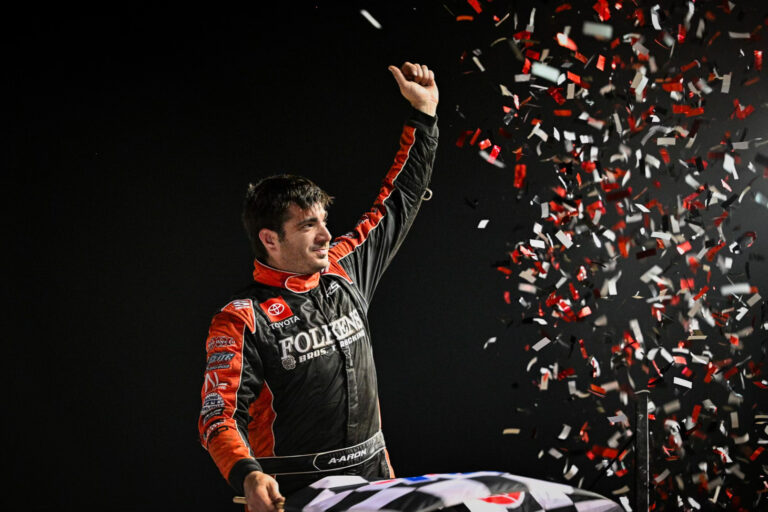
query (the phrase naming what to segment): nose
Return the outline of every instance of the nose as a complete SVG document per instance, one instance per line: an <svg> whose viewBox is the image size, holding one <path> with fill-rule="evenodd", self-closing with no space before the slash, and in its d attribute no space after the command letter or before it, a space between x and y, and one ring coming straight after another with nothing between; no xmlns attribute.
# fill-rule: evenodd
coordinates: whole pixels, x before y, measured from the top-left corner
<svg viewBox="0 0 768 512"><path fill-rule="evenodd" d="M321 228L319 232L318 233L318 239L323 243L330 241L332 237L330 233L325 224L320 224Z"/></svg>

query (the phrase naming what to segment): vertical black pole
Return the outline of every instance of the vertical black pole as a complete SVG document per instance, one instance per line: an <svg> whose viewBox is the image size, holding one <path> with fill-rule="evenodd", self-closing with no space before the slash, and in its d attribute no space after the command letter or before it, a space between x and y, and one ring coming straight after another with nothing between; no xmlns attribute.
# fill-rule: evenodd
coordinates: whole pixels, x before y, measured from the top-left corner
<svg viewBox="0 0 768 512"><path fill-rule="evenodd" d="M636 391L636 451L635 468L636 512L649 512L649 429L648 414L649 390Z"/></svg>

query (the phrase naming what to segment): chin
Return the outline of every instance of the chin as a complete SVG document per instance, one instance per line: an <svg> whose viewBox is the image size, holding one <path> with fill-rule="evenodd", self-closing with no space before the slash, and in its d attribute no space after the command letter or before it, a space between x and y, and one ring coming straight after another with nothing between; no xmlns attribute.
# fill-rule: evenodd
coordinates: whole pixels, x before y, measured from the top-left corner
<svg viewBox="0 0 768 512"><path fill-rule="evenodd" d="M329 262L327 258L322 260L316 260L307 266L311 269L307 274L313 274L321 271L325 269L329 266Z"/></svg>

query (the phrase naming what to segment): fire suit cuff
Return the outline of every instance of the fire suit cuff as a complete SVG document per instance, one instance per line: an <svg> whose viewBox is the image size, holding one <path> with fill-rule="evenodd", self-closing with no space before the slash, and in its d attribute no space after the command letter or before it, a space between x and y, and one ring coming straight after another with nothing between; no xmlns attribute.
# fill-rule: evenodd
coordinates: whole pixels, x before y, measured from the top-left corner
<svg viewBox="0 0 768 512"><path fill-rule="evenodd" d="M240 459L231 469L227 480L232 488L242 496L244 492L244 479L251 471L262 471L261 465L254 459Z"/></svg>
<svg viewBox="0 0 768 512"><path fill-rule="evenodd" d="M423 130L428 135L434 137L438 137L437 116L431 116L415 108L411 107L411 114L407 124L414 126Z"/></svg>

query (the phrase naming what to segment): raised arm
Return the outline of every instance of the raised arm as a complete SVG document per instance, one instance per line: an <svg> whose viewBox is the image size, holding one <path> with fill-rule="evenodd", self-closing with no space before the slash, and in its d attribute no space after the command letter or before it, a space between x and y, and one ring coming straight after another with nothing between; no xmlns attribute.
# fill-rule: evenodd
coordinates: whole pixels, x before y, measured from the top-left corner
<svg viewBox="0 0 768 512"><path fill-rule="evenodd" d="M435 114L438 101L438 91L433 72L425 66L406 62L401 68L389 67L403 95L414 109L406 122L400 138L398 151L371 209L362 216L353 230L334 240L329 256L331 264L329 271L346 277L356 284L366 300L370 301L379 279L406 236L418 211L430 181L437 144L438 133Z"/></svg>

